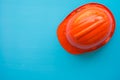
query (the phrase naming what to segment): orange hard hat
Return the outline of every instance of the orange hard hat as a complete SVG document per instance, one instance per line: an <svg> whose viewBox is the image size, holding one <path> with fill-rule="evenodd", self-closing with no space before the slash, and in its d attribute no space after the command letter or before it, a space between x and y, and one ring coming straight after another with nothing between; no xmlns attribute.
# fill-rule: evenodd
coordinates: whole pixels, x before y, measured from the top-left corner
<svg viewBox="0 0 120 80"><path fill-rule="evenodd" d="M76 9L67 16L59 26L57 31L57 35L60 42L64 49L73 54L80 54L86 52L92 51L97 49L101 47L109 41L112 36L114 32L115 26L115 20L112 14L108 8L101 4L95 3L88 3Z"/></svg>

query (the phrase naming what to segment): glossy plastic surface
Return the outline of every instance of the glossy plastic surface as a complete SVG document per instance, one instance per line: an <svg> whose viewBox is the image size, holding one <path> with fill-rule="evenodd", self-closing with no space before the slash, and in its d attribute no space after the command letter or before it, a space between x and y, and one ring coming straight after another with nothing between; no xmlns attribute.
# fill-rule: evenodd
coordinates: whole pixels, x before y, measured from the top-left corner
<svg viewBox="0 0 120 80"><path fill-rule="evenodd" d="M115 20L112 14L108 8L101 4L95 3L88 3L78 8L69 14L65 19L60 25L58 28L57 35L58 33L58 38L62 46L69 52L75 54L79 54L85 52L92 51L98 49L100 47L101 47L109 41L113 34L115 29ZM64 37L64 38L61 37L65 36ZM67 45L66 43L67 41Z"/></svg>

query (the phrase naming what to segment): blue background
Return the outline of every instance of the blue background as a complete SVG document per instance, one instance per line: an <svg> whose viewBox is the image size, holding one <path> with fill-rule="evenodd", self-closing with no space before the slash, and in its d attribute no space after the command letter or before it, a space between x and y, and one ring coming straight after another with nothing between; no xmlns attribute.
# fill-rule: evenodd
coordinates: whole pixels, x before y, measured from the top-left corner
<svg viewBox="0 0 120 80"><path fill-rule="evenodd" d="M119 0L0 0L0 80L120 80L120 27L120 4ZM73 55L68 53L63 49L59 43L57 38L56 31L58 26L61 22L71 11L84 4L88 3L89 2L98 2L105 5L111 10L115 17L116 21L116 28L115 33L109 43L107 44L103 47L96 51L80 55Z"/></svg>

